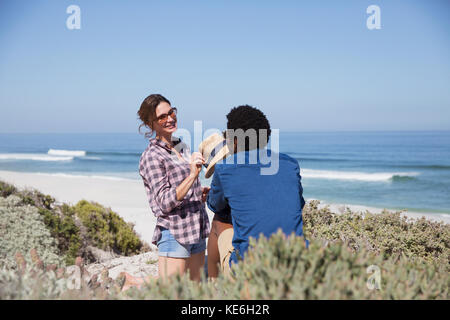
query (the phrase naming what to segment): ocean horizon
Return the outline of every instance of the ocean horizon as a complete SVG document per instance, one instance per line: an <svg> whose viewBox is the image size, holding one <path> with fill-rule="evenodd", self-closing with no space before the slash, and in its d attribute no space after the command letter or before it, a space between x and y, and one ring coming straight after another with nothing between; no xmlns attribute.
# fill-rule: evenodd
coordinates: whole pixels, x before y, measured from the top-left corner
<svg viewBox="0 0 450 320"><path fill-rule="evenodd" d="M329 203L338 203L396 210L406 209L413 212L440 213L450 213L450 131L367 131L309 132L280 131L280 151L296 159L300 165L305 199L319 199ZM140 155L148 145L148 139L137 133L0 133L0 171L42 173L73 178L78 176L119 180L140 180L138 169ZM201 173L202 184L209 185L211 179L205 179Z"/></svg>

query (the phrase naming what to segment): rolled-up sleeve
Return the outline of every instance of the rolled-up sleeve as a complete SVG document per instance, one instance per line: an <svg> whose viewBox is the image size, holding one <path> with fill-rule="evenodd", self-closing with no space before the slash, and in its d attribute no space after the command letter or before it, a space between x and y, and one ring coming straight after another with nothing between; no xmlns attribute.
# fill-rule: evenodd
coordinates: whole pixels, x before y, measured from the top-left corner
<svg viewBox="0 0 450 320"><path fill-rule="evenodd" d="M217 171L217 166L214 173L207 199L207 204L210 210L219 215L226 213L229 214L229 208L228 203L224 195L223 189L220 182L220 177Z"/></svg>
<svg viewBox="0 0 450 320"><path fill-rule="evenodd" d="M171 185L163 162L157 159L153 159L149 156L141 158L140 174L144 181L144 184L152 197L154 197L156 203L160 208L163 213L167 214L174 210L177 207L182 205L183 200L177 200L176 195L176 186Z"/></svg>

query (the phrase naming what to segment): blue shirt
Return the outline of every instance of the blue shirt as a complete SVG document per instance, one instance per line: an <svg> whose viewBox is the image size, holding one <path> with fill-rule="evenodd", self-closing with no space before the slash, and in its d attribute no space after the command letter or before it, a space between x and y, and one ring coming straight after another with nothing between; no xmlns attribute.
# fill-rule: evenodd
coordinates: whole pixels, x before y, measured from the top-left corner
<svg viewBox="0 0 450 320"><path fill-rule="evenodd" d="M267 168L274 164L261 160L256 149L251 151L244 151L233 155L215 165L215 170L207 200L208 207L219 216L231 212L232 221L234 232L232 243L235 250L231 256L230 262L237 263L239 255L242 259L249 246L249 237L258 238L261 233L268 238L280 228L287 236L293 232L299 236L303 236L302 209L305 203L303 196L299 164L294 158L282 153L273 153L269 150L263 150L271 160L278 156L278 170L275 174L267 175L261 174L261 168ZM256 157L257 161L251 161Z"/></svg>

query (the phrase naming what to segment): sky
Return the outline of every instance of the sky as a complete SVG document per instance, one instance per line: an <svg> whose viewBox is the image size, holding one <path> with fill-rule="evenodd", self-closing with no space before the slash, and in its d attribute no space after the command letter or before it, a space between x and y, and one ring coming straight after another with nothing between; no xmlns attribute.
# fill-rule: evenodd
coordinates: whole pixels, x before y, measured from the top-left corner
<svg viewBox="0 0 450 320"><path fill-rule="evenodd" d="M201 120L203 128L226 129L226 115L232 107L244 104L256 106L266 114L272 127L287 131L446 130L450 129L450 2L445 0L425 1L404 0L278 1L248 0L183 1L43 0L0 0L0 133L23 132L136 132L139 124L136 113L144 98L153 93L163 94L178 109L179 127L192 129L194 120ZM369 5L379 5L381 29L369 30L365 22L371 14L365 12ZM79 5L81 29L69 30L66 25L69 5Z"/></svg>

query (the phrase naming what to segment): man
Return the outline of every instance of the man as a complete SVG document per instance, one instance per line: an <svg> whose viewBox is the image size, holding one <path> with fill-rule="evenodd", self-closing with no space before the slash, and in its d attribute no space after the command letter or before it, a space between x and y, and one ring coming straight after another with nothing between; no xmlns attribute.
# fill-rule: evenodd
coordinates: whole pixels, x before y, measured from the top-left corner
<svg viewBox="0 0 450 320"><path fill-rule="evenodd" d="M303 236L302 210L305 203L303 196L299 164L296 160L285 154L264 150L271 133L269 122L261 111L251 106L244 105L232 109L227 116L227 145L229 150L233 150L227 158L220 162L215 163L214 172L210 190L207 199L207 205L215 214L212 224L211 238L217 237L217 244L219 253L221 270L226 274L230 273L231 264L245 258L245 254L248 248L250 237L258 238L262 234L268 238L280 228L287 235L294 233L299 236ZM267 156L273 161L278 161L277 171L268 174L263 171L272 165L267 163ZM211 249L208 245L208 256Z"/></svg>

